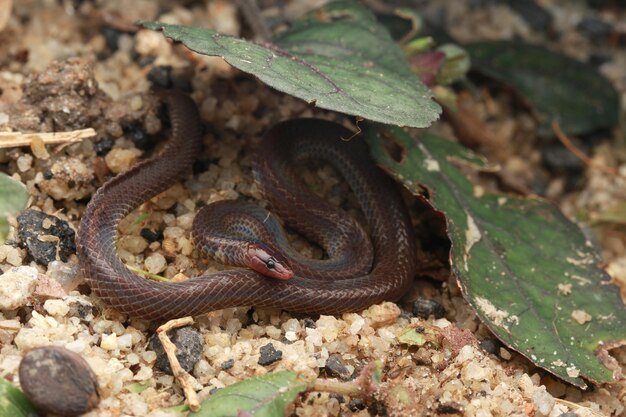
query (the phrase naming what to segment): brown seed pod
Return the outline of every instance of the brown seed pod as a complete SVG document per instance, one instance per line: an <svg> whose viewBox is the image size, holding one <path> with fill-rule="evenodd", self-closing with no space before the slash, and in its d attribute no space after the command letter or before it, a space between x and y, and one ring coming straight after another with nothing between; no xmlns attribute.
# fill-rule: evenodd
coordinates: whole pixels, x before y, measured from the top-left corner
<svg viewBox="0 0 626 417"><path fill-rule="evenodd" d="M47 346L34 349L27 353L22 360L19 367L20 384L24 392L36 408L43 413L52 413L68 417L81 415L94 408L100 401L96 376L85 360L79 355L64 348L56 346Z"/></svg>

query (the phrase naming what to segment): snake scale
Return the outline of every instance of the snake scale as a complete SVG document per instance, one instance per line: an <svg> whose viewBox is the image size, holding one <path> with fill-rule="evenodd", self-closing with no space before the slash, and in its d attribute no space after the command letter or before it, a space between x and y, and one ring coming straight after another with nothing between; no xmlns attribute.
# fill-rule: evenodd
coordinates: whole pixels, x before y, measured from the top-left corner
<svg viewBox="0 0 626 417"><path fill-rule="evenodd" d="M182 93L173 92L165 95L173 132L168 144L158 155L139 163L126 172L115 177L100 187L88 204L81 220L78 249L79 261L92 291L105 302L119 311L134 317L149 319L168 319L200 314L219 309L237 306L277 307L294 312L333 314L362 309L385 300L396 300L405 293L412 281L416 266L415 241L410 220L396 184L377 167L370 158L366 144L361 140L340 140L352 136L349 130L333 122L315 119L298 119L279 123L266 133L255 157L255 170L256 179L274 211L290 226L324 246L327 252L341 251L341 246L361 238L343 234L333 221L348 222L345 214L336 214L337 210L303 187L296 170L305 159L312 158L329 163L339 171L354 192L369 226L373 251L372 268L367 272L360 271L356 276L315 277L298 270L291 279L279 280L270 278L250 269L235 269L198 276L182 282L168 283L158 282L141 277L128 270L117 254L118 225L121 219L144 202L192 173L191 166L201 152L203 128L195 103ZM207 218L198 215L193 227L195 237L206 226Z"/></svg>

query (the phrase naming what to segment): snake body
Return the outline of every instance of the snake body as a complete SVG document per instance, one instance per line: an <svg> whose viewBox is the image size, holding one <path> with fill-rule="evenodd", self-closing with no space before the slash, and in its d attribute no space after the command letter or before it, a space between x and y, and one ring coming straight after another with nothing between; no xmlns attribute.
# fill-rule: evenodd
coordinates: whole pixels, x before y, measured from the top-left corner
<svg viewBox="0 0 626 417"><path fill-rule="evenodd" d="M416 269L415 242L409 217L396 184L379 170L370 159L366 145L359 140L343 141L339 138L351 136L351 132L336 123L313 119L292 120L278 124L267 133L256 156L255 175L274 210L292 227L325 247L329 253L361 238L350 235L338 244L331 237L330 230L344 230L335 222L355 222L302 187L295 174L298 165L306 158L320 159L332 164L343 175L355 194L369 225L374 256L371 271L352 277L338 275L337 279L319 278L298 274L286 281L274 280L249 269L234 269L192 278L183 282L165 283L149 280L130 272L116 254L117 228L121 219L145 201L168 188L191 173L192 165L201 149L202 124L194 102L181 93L171 93L166 96L172 128L172 137L167 147L158 155L142 162L101 186L88 204L80 224L78 249L79 261L93 292L112 307L131 316L148 319L167 319L200 314L223 308L249 305L281 308L289 311L334 314L362 309L385 300L397 300L408 288ZM194 230L206 226L204 221L195 221Z"/></svg>

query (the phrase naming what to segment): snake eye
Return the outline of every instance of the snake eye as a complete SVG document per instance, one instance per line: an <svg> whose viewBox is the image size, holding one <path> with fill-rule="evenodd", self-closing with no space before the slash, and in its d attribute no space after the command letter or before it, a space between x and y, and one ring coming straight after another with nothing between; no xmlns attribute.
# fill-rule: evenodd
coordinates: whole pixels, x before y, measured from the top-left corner
<svg viewBox="0 0 626 417"><path fill-rule="evenodd" d="M266 262L266 267L271 270L274 270L276 266L276 262L274 258L270 257Z"/></svg>
<svg viewBox="0 0 626 417"><path fill-rule="evenodd" d="M283 257L280 252L262 243L256 243L249 246L242 265L247 266L252 269L267 277L285 280L292 278L294 276L294 272L290 268L288 260Z"/></svg>

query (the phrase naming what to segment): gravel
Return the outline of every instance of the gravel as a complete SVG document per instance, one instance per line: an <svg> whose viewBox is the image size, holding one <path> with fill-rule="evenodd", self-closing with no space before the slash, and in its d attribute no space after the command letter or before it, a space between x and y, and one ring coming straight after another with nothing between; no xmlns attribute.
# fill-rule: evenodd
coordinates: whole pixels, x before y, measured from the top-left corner
<svg viewBox="0 0 626 417"><path fill-rule="evenodd" d="M260 355L258 361L258 365L265 366L270 365L276 362L281 360L283 356L283 352L280 350L276 350L273 344L270 343L260 347L259 351Z"/></svg>
<svg viewBox="0 0 626 417"><path fill-rule="evenodd" d="M25 184L31 195L31 207L69 223L76 231L85 203L106 175L120 172L151 153L134 142L125 128L133 122L145 135L165 138L167 122L159 117L158 105L145 74L158 67L173 68L163 83L190 80L203 118L209 127L201 160L191 177L148 202L127 217L120 226L120 255L129 266L155 271L167 278L178 280L227 268L215 262L200 260L189 237L190 221L199 207L218 200L239 198L263 202L250 174L251 153L264 129L277 121L293 117L337 118L296 99L284 96L235 71L219 59L199 57L192 65L181 47L170 44L160 33L144 30L115 34L118 50L113 54L100 30L85 30L86 16L100 15L111 25L150 19L206 26L208 5L198 2L160 8L153 2L112 0L106 3L74 2L72 14L60 3L14 2L15 14L0 56L15 57L15 51L28 51L23 60L0 63L0 130L49 131L70 130L77 126L95 128L103 145L97 140L48 148L48 161L24 149L0 150L0 166ZM390 416L398 415L388 399L402 387L420 414L462 408L465 416L517 416L548 411L551 417L575 410L579 417L592 417L592 411L616 416L624 413L623 382L584 393L545 375L515 353L499 349L506 361L469 345L462 347L455 358L449 346L410 348L397 344L397 336L411 326L432 326L434 317L446 315L453 325L470 331L481 340L489 336L451 280L440 290L415 294L445 306L445 311L426 318L403 316L395 303L382 303L364 311L334 316L298 316L274 309L242 307L215 311L197 318L193 329L200 341L190 371L197 382L201 396L249 377L287 369L315 379L333 358L341 358L346 369L380 359L385 364L380 400ZM117 313L89 293L72 250L62 263L32 264L25 250L6 241L0 248L0 316L0 375L19 384L18 365L29 349L51 345L64 346L83 357L92 368L103 393L101 402L87 417L184 415L163 410L185 402L175 378L159 370L156 353L146 346L154 324ZM607 145L593 150L594 163L621 167L621 178L590 169L583 172L584 189L564 195L564 177L544 175L540 153L533 150L535 121L529 115L511 116L509 103L491 95L474 107L489 127L510 140L505 156L504 170L511 169L519 178L529 178L541 170L554 201L572 218L581 212L596 216L624 199L626 164ZM477 7L463 1L442 4L442 20L459 41L516 37L537 42L528 25L507 7ZM290 412L299 417L355 415L362 417L373 416L376 410L351 397L311 392L293 405ZM584 59L591 49L574 26L581 20L578 12L550 0L538 2L554 16L553 29L562 33L552 46ZM626 288L626 247L619 234L597 233L604 261L614 280ZM349 208L341 181L325 168L313 168L305 176L322 196ZM622 76L626 54L616 51L601 68L625 97L626 83ZM31 297L43 275L60 282L67 295L48 298L35 307ZM229 27L238 27L232 3L211 1L211 19ZM258 362L265 345L282 354L281 359L265 365ZM291 235L292 243L307 255L319 254L303 239ZM63 60L48 67L52 60L72 55L95 56L94 62ZM67 98L73 114L64 114L57 106ZM626 363L626 349L612 351L621 363ZM438 122L432 129L449 132L446 122ZM127 390L138 383L146 388L138 394ZM46 84L26 86L46 75ZM9 238L17 240L16 222ZM94 164L105 168L96 177ZM60 96L48 93L54 89L68 94ZM573 409L561 399L578 404Z"/></svg>
<svg viewBox="0 0 626 417"><path fill-rule="evenodd" d="M182 368L187 372L191 372L195 364L200 360L203 347L201 334L196 330L191 327L184 327L175 329L168 333L172 342L176 347L176 356ZM158 337L155 333L151 338L148 346L150 350L156 351L157 356L156 363L156 367L166 373L172 375L172 371L169 362Z"/></svg>
<svg viewBox="0 0 626 417"><path fill-rule="evenodd" d="M38 263L42 265L46 265L58 259L64 262L66 262L71 254L75 252L76 248L74 242L75 234L74 230L70 227L69 223L55 216L46 214L36 210L30 209L26 209L17 217L18 225L18 235L21 245L27 249L29 255Z"/></svg>

